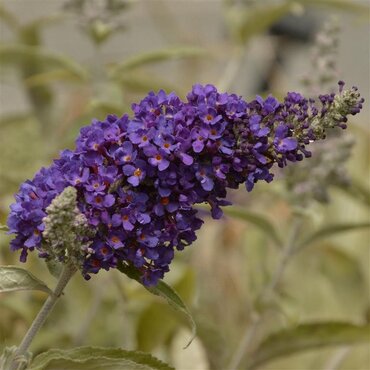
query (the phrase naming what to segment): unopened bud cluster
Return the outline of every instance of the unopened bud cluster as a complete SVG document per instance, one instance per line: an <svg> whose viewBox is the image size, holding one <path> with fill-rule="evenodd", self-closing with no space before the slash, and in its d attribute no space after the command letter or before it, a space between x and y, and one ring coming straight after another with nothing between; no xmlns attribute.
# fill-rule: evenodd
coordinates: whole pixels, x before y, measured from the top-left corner
<svg viewBox="0 0 370 370"><path fill-rule="evenodd" d="M83 265L83 261L87 254L89 241L94 235L94 231L89 227L87 217L79 211L77 207L77 190L73 187L69 186L63 190L61 194L55 197L51 203L46 209L47 216L43 218L44 230L42 234L45 242L42 245L40 254L44 257L66 263L72 264L79 268Z"/></svg>

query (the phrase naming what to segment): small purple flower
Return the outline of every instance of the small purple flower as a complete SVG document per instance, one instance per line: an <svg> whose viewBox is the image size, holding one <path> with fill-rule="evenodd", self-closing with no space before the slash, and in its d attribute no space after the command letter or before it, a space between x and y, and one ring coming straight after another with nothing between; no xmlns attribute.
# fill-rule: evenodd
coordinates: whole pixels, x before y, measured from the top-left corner
<svg viewBox="0 0 370 370"><path fill-rule="evenodd" d="M275 135L274 144L278 151L279 152L284 153L290 151L292 151L296 149L298 145L297 139L292 137L286 137L289 133L288 127L285 125L281 125L276 128Z"/></svg>
<svg viewBox="0 0 370 370"><path fill-rule="evenodd" d="M123 174L127 176L127 181L136 188L145 177L146 175L146 166L145 162L141 160L137 160L134 164L135 165L126 165L122 167Z"/></svg>
<svg viewBox="0 0 370 370"><path fill-rule="evenodd" d="M96 208L100 209L104 209L110 207L115 203L115 199L113 195L112 194L102 195L98 193L86 193L85 200L86 198L86 202Z"/></svg>
<svg viewBox="0 0 370 370"><path fill-rule="evenodd" d="M164 153L157 152L153 157L149 158L148 162L153 166L158 167L159 172L160 171L163 171L167 169L168 168L170 164L169 160L168 160L164 157Z"/></svg>

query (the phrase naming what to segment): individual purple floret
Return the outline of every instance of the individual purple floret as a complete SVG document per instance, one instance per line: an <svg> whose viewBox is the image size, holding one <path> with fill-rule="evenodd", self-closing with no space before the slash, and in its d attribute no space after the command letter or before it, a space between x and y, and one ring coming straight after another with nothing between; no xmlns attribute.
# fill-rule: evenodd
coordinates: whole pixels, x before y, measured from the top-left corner
<svg viewBox="0 0 370 370"><path fill-rule="evenodd" d="M345 129L346 115L359 113L363 101L355 88L344 90L342 84L340 94L320 95L318 105L297 93L288 93L282 104L271 96L264 100L260 97L248 103L235 94L219 93L213 85L195 85L184 103L174 94L161 91L156 95L152 92L139 103L132 106L133 116L124 115L120 118L110 114L104 121L93 121L91 125L81 129L74 151L64 150L49 168L42 168L32 181L28 180L21 186L11 210L8 222L10 232L17 235L11 243L11 250L21 250L21 261L25 262L28 251L37 249L42 257L49 257L42 232L46 206L69 185L77 189L77 205L96 232L79 266L86 278L102 269L115 268L120 262L135 267L140 272L144 285L154 285L168 270L176 249L181 250L196 239L196 232L203 223L193 205L199 203L210 203L213 218L219 219L222 215L221 207L230 203L225 200L227 188L236 188L244 182L249 192L258 180L270 181L274 178L271 169L274 164L284 168L288 161L295 162L311 155L305 145L325 137L325 129L338 126Z"/></svg>

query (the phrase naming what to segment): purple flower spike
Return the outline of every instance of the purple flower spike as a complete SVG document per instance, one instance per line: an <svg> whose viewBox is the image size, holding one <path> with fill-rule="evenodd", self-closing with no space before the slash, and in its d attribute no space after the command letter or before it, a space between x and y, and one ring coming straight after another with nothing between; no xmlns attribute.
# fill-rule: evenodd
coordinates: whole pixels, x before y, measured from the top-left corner
<svg viewBox="0 0 370 370"><path fill-rule="evenodd" d="M222 206L231 204L225 200L228 188L236 189L244 182L249 192L260 179L269 182L274 178L271 169L275 164L281 167L311 155L306 146L311 142L323 138L328 127L345 127L348 114L356 114L361 110L363 101L355 88L344 90L344 83L339 82L339 94L320 95L317 105L298 93L290 92L281 104L272 96L247 102L235 94L219 93L213 85L195 85L184 103L173 93L150 93L139 103L132 106L133 114L120 117L110 115L103 121L94 120L90 125L81 129L74 151L64 150L49 168L42 168L33 179L22 184L11 209L8 221L10 232L17 235L11 242L11 250L21 250L20 260L24 262L29 251L37 249L42 257L49 257L42 247L47 242L43 235L46 209L55 197L70 185L77 189L77 207L86 218L89 226L97 232L86 243L87 247L79 262L82 273L86 279L100 270L114 268L123 263L138 269L144 285L155 285L169 269L175 250L181 250L196 240L196 232L203 223L194 206L199 203L210 203L212 218L219 219L222 215Z"/></svg>

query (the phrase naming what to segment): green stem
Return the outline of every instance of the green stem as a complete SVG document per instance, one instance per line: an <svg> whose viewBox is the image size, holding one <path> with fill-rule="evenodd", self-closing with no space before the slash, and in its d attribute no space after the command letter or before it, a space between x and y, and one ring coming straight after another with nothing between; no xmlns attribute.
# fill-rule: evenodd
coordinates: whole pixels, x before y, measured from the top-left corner
<svg viewBox="0 0 370 370"><path fill-rule="evenodd" d="M76 268L73 266L66 265L63 270L60 276L56 286L53 292L47 299L27 332L17 350L9 370L14 370L18 369L19 364L22 360L26 353L32 341L44 323L58 300L62 294L65 287L68 283L71 278L76 271Z"/></svg>
<svg viewBox="0 0 370 370"><path fill-rule="evenodd" d="M262 290L257 301L262 304L262 308L270 301L276 288L281 280L286 267L291 257L293 256L294 252L295 241L299 232L302 221L302 219L297 216L297 217L293 222L289 235L284 247L283 247L279 262L274 271L271 280ZM253 312L251 321L247 326L237 349L232 357L227 369L234 370L238 368L246 353L250 352L251 347L255 340L257 332L264 320L264 310L259 314Z"/></svg>

